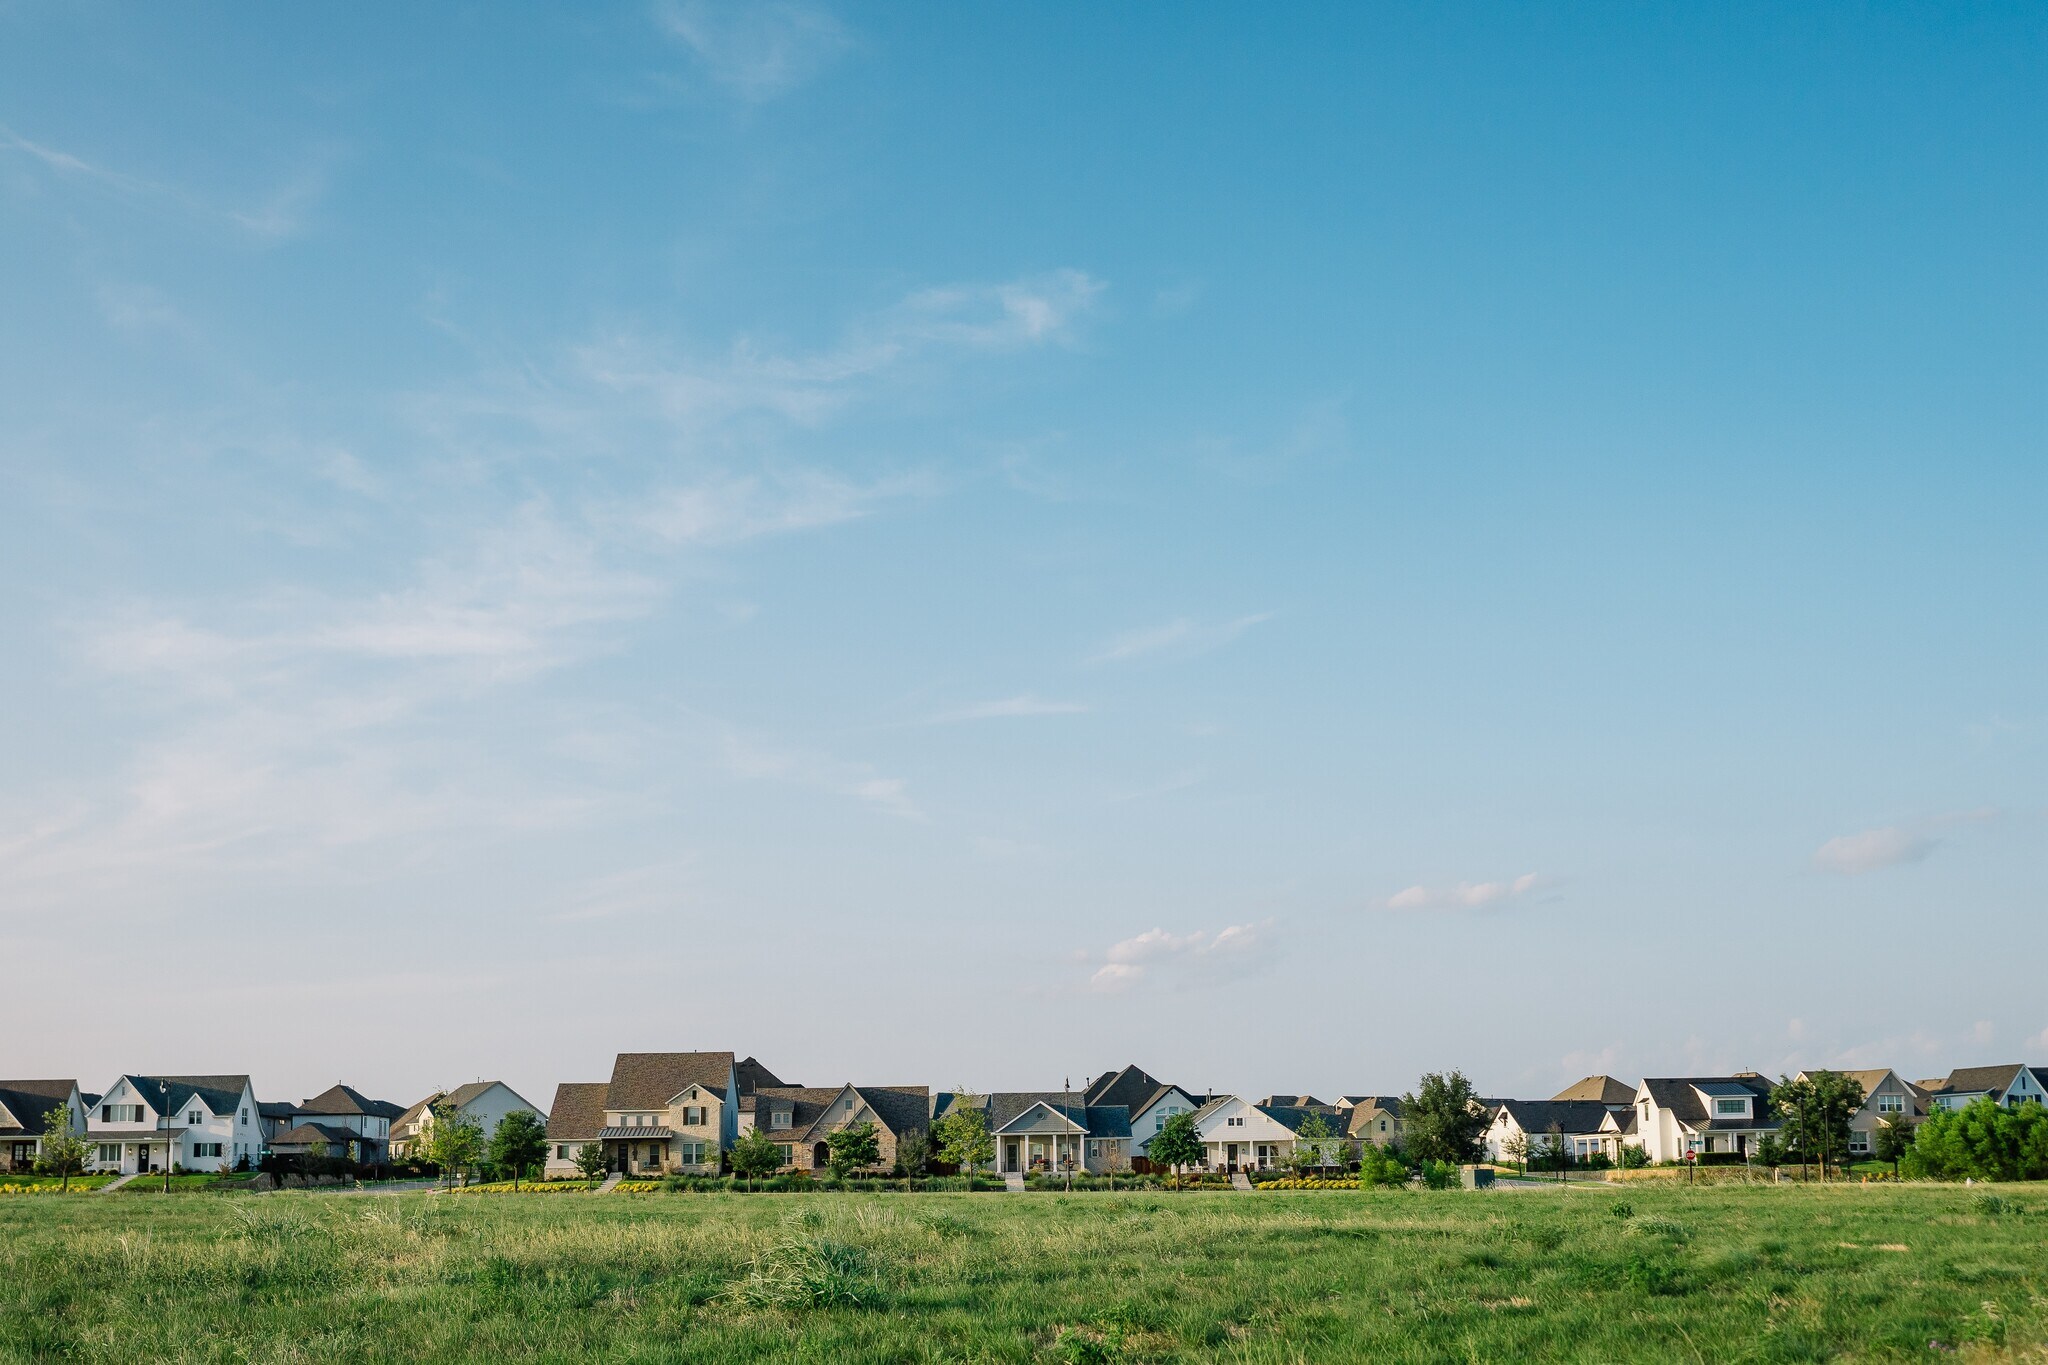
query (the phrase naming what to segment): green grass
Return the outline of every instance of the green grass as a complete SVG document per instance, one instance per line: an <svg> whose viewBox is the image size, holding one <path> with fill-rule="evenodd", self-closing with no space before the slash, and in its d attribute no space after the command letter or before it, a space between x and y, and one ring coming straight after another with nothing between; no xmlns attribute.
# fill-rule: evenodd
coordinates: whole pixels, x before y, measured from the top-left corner
<svg viewBox="0 0 2048 1365"><path fill-rule="evenodd" d="M152 1200L19 1198L0 1202L0 1359L406 1360L829 1361L1813 1360L1922 1358L1947 1348L2018 1358L2048 1341L2048 1190L1853 1185L1830 1188L1725 1188L1534 1192L999 1195L187 1195Z"/></svg>

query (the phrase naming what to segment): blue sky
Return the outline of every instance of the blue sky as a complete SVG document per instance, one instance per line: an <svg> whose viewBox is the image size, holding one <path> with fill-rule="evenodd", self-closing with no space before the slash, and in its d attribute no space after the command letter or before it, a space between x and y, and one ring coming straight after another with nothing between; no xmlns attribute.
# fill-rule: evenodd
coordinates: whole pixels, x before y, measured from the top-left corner
<svg viewBox="0 0 2048 1365"><path fill-rule="evenodd" d="M1583 1073L2048 1060L2048 630L2048 241L2048 19L2038 7L1390 8L815 6L357 7L335 14L0 4L0 894L17 1073L252 1070L268 1094L348 1081L396 1097L489 1073L539 1099L624 1049L734 1047L799 1080L1040 1087L1131 1061L1200 1089L1399 1091L1424 1067L1463 1066L1487 1092L1545 1094Z"/></svg>

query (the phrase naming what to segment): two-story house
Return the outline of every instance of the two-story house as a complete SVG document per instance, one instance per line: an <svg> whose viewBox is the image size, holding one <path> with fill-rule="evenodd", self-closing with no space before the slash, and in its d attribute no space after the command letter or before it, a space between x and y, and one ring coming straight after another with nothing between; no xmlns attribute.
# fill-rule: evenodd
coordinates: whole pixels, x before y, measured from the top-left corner
<svg viewBox="0 0 2048 1365"><path fill-rule="evenodd" d="M1343 1116L1346 1136L1355 1142L1370 1142L1381 1147L1404 1141L1401 1097L1378 1095L1343 1096L1336 1107Z"/></svg>
<svg viewBox="0 0 2048 1365"><path fill-rule="evenodd" d="M1925 1092L1890 1069L1877 1067L1838 1073L1856 1081L1864 1091L1864 1102L1850 1122L1849 1154L1853 1157L1868 1156L1873 1149L1877 1130L1900 1120L1912 1126L1929 1112L1929 1098ZM1810 1080L1814 1073L1802 1070L1795 1075L1797 1080Z"/></svg>
<svg viewBox="0 0 2048 1365"><path fill-rule="evenodd" d="M219 1171L255 1164L261 1157L262 1131L257 1101L247 1075L155 1076L125 1074L117 1078L89 1111L86 1136L94 1145L92 1169L127 1174L177 1169L192 1171Z"/></svg>
<svg viewBox="0 0 2048 1365"><path fill-rule="evenodd" d="M1294 1148L1295 1131L1279 1118L1250 1101L1234 1095L1214 1096L1194 1113L1196 1127L1205 1147L1205 1165L1210 1169L1236 1173L1240 1171L1269 1170L1283 1163ZM1332 1128L1342 1127L1342 1116L1333 1109Z"/></svg>
<svg viewBox="0 0 2048 1365"><path fill-rule="evenodd" d="M0 1172L25 1172L31 1170L41 1151L51 1112L63 1110L70 1133L81 1136L86 1130L85 1105L74 1079L26 1079L22 1080L0 1080Z"/></svg>
<svg viewBox="0 0 2048 1365"><path fill-rule="evenodd" d="M1724 1077L1680 1078L1648 1078L1641 1082L1636 1093L1636 1138L1652 1162L1682 1161L1688 1152L1749 1154L1760 1137L1778 1132L1782 1125L1769 1106L1770 1082L1755 1072L1746 1072Z"/></svg>
<svg viewBox="0 0 2048 1365"><path fill-rule="evenodd" d="M608 1169L629 1174L683 1173L717 1174L724 1154L737 1136L739 1108L738 1077L733 1053L723 1052L618 1053L604 1101L604 1124L597 1136L606 1149Z"/></svg>
<svg viewBox="0 0 2048 1365"><path fill-rule="evenodd" d="M338 1083L321 1094L293 1106L282 1117L265 1112L266 1123L276 1123L276 1130L266 1138L270 1150L279 1155L305 1155L346 1157L364 1165L381 1165L387 1160L392 1123L406 1111L392 1102L371 1099L348 1085ZM263 1111L271 1111L275 1106L263 1105Z"/></svg>
<svg viewBox="0 0 2048 1365"><path fill-rule="evenodd" d="M896 1165L898 1143L912 1132L929 1128L930 1091L926 1086L857 1086L849 1084L834 1088L760 1086L755 1090L751 1126L770 1135L781 1150L783 1168L823 1171L829 1163L829 1134L869 1122L875 1126L879 1156L877 1170L888 1171Z"/></svg>
<svg viewBox="0 0 2048 1365"><path fill-rule="evenodd" d="M539 1110L502 1081L480 1080L448 1090L438 1090L407 1108L388 1124L388 1153L391 1158L422 1157L436 1113L446 1110L475 1124L487 1141L506 1115L518 1110L542 1117Z"/></svg>
<svg viewBox="0 0 2048 1365"><path fill-rule="evenodd" d="M1932 1092L1930 1098L1932 1105L1948 1110L1962 1109L1979 1098L1988 1097L2001 1106L2011 1108L2027 1102L2048 1103L2048 1086L2044 1086L2044 1077L2034 1068L2019 1064L1959 1068L1951 1072Z"/></svg>

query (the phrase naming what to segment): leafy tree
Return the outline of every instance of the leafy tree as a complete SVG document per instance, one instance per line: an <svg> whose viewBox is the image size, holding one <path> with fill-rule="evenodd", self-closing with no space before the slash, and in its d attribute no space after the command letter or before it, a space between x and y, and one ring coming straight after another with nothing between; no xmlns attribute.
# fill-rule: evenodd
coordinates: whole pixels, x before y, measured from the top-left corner
<svg viewBox="0 0 2048 1365"><path fill-rule="evenodd" d="M1902 1160L1913 1144L1914 1132L1911 1117L1903 1112L1880 1122L1872 1136L1872 1153L1879 1160L1893 1164L1895 1177L1899 1173Z"/></svg>
<svg viewBox="0 0 2048 1365"><path fill-rule="evenodd" d="M1201 1165L1207 1154L1192 1113L1178 1113L1168 1117L1150 1141L1148 1149L1149 1158L1153 1163L1166 1166L1172 1174L1175 1187L1179 1189L1181 1172L1185 1168Z"/></svg>
<svg viewBox="0 0 2048 1365"><path fill-rule="evenodd" d="M1517 1165L1518 1173L1526 1174L1530 1145L1527 1135L1518 1129L1501 1143L1501 1153Z"/></svg>
<svg viewBox="0 0 2048 1365"><path fill-rule="evenodd" d="M1338 1134L1322 1113L1311 1110L1295 1131L1294 1143L1288 1163L1297 1174L1306 1170L1336 1164L1332 1159L1338 1148Z"/></svg>
<svg viewBox="0 0 2048 1365"><path fill-rule="evenodd" d="M1804 1158L1817 1155L1824 1179L1832 1156L1847 1153L1850 1136L1850 1122L1863 1106L1865 1098L1863 1086L1851 1076L1820 1069L1797 1079L1782 1076L1769 1092L1769 1104L1784 1119L1784 1131Z"/></svg>
<svg viewBox="0 0 2048 1365"><path fill-rule="evenodd" d="M93 1149L85 1138L73 1132L68 1104L60 1104L49 1111L34 1167L39 1174L61 1176L61 1189L68 1191L68 1182L71 1176L82 1173Z"/></svg>
<svg viewBox="0 0 2048 1365"><path fill-rule="evenodd" d="M1359 1175L1361 1187L1403 1187L1408 1183L1410 1172L1392 1150L1368 1143L1361 1149Z"/></svg>
<svg viewBox="0 0 2048 1365"><path fill-rule="evenodd" d="M574 1159L577 1169L585 1178L595 1181L601 1181L606 1173L607 1161L602 1141L592 1140L581 1143Z"/></svg>
<svg viewBox="0 0 2048 1365"><path fill-rule="evenodd" d="M1562 1173L1568 1169L1571 1159L1567 1140L1560 1123L1554 1121L1549 1126L1544 1136L1542 1152L1544 1164L1551 1170Z"/></svg>
<svg viewBox="0 0 2048 1365"><path fill-rule="evenodd" d="M747 1180L750 1191L755 1179L773 1174L782 1164L781 1148L765 1130L755 1127L740 1137L729 1153L729 1160L735 1174Z"/></svg>
<svg viewBox="0 0 2048 1365"><path fill-rule="evenodd" d="M958 1091L952 1108L935 1126L933 1131L942 1159L957 1166L969 1179L970 1186L975 1169L994 1160L996 1152L994 1140L988 1129L986 1115L975 1096Z"/></svg>
<svg viewBox="0 0 2048 1365"><path fill-rule="evenodd" d="M1985 1095L1959 1111L1937 1109L1919 1124L1903 1163L1909 1174L1947 1179L1963 1178L2012 1180L2048 1178L2048 1109L2032 1103L2007 1110Z"/></svg>
<svg viewBox="0 0 2048 1365"><path fill-rule="evenodd" d="M1490 1123L1469 1080L1459 1071L1424 1074L1417 1091L1402 1098L1407 1153L1422 1162L1437 1161L1456 1165L1473 1161L1479 1157L1483 1135Z"/></svg>
<svg viewBox="0 0 2048 1365"><path fill-rule="evenodd" d="M475 1120L462 1115L452 1106L444 1102L430 1111L434 1119L427 1128L425 1145L428 1159L438 1166L451 1186L457 1171L466 1173L477 1165L483 1156L485 1144L481 1128Z"/></svg>
<svg viewBox="0 0 2048 1365"><path fill-rule="evenodd" d="M880 1160L878 1133L874 1123L865 1121L827 1134L828 1166L835 1178L844 1181L855 1171L877 1165Z"/></svg>
<svg viewBox="0 0 2048 1365"><path fill-rule="evenodd" d="M1645 1147L1638 1143L1632 1144L1624 1142L1619 1147L1618 1167L1625 1170L1640 1169L1649 1166L1649 1156Z"/></svg>
<svg viewBox="0 0 2048 1365"><path fill-rule="evenodd" d="M1766 1133L1758 1138L1752 1153L1754 1161L1774 1171L1783 1164L1785 1159L1785 1144L1776 1134Z"/></svg>
<svg viewBox="0 0 2048 1365"><path fill-rule="evenodd" d="M933 1147L929 1134L923 1129L909 1129L900 1136L897 1143L897 1164L907 1181L924 1175L929 1169L933 1156Z"/></svg>
<svg viewBox="0 0 2048 1365"><path fill-rule="evenodd" d="M523 1171L540 1163L546 1158L547 1136L544 1122L529 1110L514 1110L506 1114L499 1122L491 1136L489 1144L489 1162L495 1167L511 1169L515 1191Z"/></svg>

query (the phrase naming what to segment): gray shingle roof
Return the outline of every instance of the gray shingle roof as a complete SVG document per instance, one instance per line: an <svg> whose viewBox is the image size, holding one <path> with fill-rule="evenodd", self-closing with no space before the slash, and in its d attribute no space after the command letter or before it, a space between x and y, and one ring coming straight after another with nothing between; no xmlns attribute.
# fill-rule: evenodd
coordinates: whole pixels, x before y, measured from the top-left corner
<svg viewBox="0 0 2048 1365"><path fill-rule="evenodd" d="M1321 1118L1333 1137L1344 1136L1346 1127L1345 1116L1331 1106L1319 1104L1307 1105L1274 1104L1262 1102L1256 1108L1289 1130L1296 1133L1312 1114Z"/></svg>
<svg viewBox="0 0 2048 1365"><path fill-rule="evenodd" d="M42 1132L46 1128L49 1112L64 1105L75 1088L75 1081L50 1079L46 1080L0 1080L0 1132ZM14 1123L7 1123L7 1115L12 1115Z"/></svg>
<svg viewBox="0 0 2048 1365"><path fill-rule="evenodd" d="M1733 1076L1692 1078L1646 1078L1642 1084L1659 1108L1670 1112L1679 1120L1696 1128L1707 1125L1710 1117L1695 1085L1725 1085L1735 1087L1754 1096L1756 1121L1734 1124L1739 1128L1780 1126L1768 1108L1769 1082L1754 1074Z"/></svg>
<svg viewBox="0 0 2048 1365"><path fill-rule="evenodd" d="M750 1095L761 1086L781 1087L795 1084L780 1079L755 1058L750 1056L735 1064L736 1086L738 1094L743 1097Z"/></svg>
<svg viewBox="0 0 2048 1365"><path fill-rule="evenodd" d="M328 1144L344 1146L350 1143L360 1144L377 1141L345 1129L315 1122L302 1122L271 1140L272 1146L289 1146L319 1144Z"/></svg>
<svg viewBox="0 0 2048 1365"><path fill-rule="evenodd" d="M547 1136L552 1141L581 1141L595 1138L604 1126L605 1100L608 1088L608 1082L562 1083L558 1085L547 1120Z"/></svg>
<svg viewBox="0 0 2048 1365"><path fill-rule="evenodd" d="M123 1077L145 1102L167 1116L183 1111L194 1097L201 1099L211 1113L219 1115L232 1113L249 1087L249 1078L245 1075L155 1076L127 1074Z"/></svg>
<svg viewBox="0 0 2048 1365"><path fill-rule="evenodd" d="M730 1051L714 1052L617 1053L605 1105L612 1110L660 1108L674 1097L694 1084L723 1098L735 1071L735 1058Z"/></svg>
<svg viewBox="0 0 2048 1365"><path fill-rule="evenodd" d="M324 1115L356 1115L392 1119L400 1116L404 1111L400 1106L386 1101L370 1099L346 1084L338 1083L319 1095L304 1101L294 1111L301 1114Z"/></svg>
<svg viewBox="0 0 2048 1365"><path fill-rule="evenodd" d="M1115 1072L1096 1077L1080 1095L1083 1102L1090 1105L1122 1105L1132 1112L1138 1112L1157 1095L1171 1088L1134 1065L1128 1065Z"/></svg>
<svg viewBox="0 0 2048 1365"><path fill-rule="evenodd" d="M986 1097L990 1132L996 1132L1014 1122L1038 1105L1043 1104L1055 1114L1085 1131L1087 1136L1095 1138L1130 1137L1130 1110L1124 1105L1087 1106L1081 1095L1062 1092L996 1092Z"/></svg>
<svg viewBox="0 0 2048 1365"><path fill-rule="evenodd" d="M2022 1064L2001 1065L1958 1068L1951 1072L1937 1092L1943 1094L2002 1093L2013 1084L2020 1072L2026 1069Z"/></svg>
<svg viewBox="0 0 2048 1365"><path fill-rule="evenodd" d="M1536 1137L1549 1132L1554 1123L1565 1135L1583 1135L1599 1133L1610 1112L1606 1104L1598 1100L1511 1100L1503 1101L1499 1108L1506 1111L1523 1132Z"/></svg>
<svg viewBox="0 0 2048 1365"><path fill-rule="evenodd" d="M1597 1074L1585 1077L1557 1093L1552 1099L1559 1102L1591 1100L1615 1107L1632 1105L1636 1094L1635 1087L1629 1086L1610 1075Z"/></svg>

